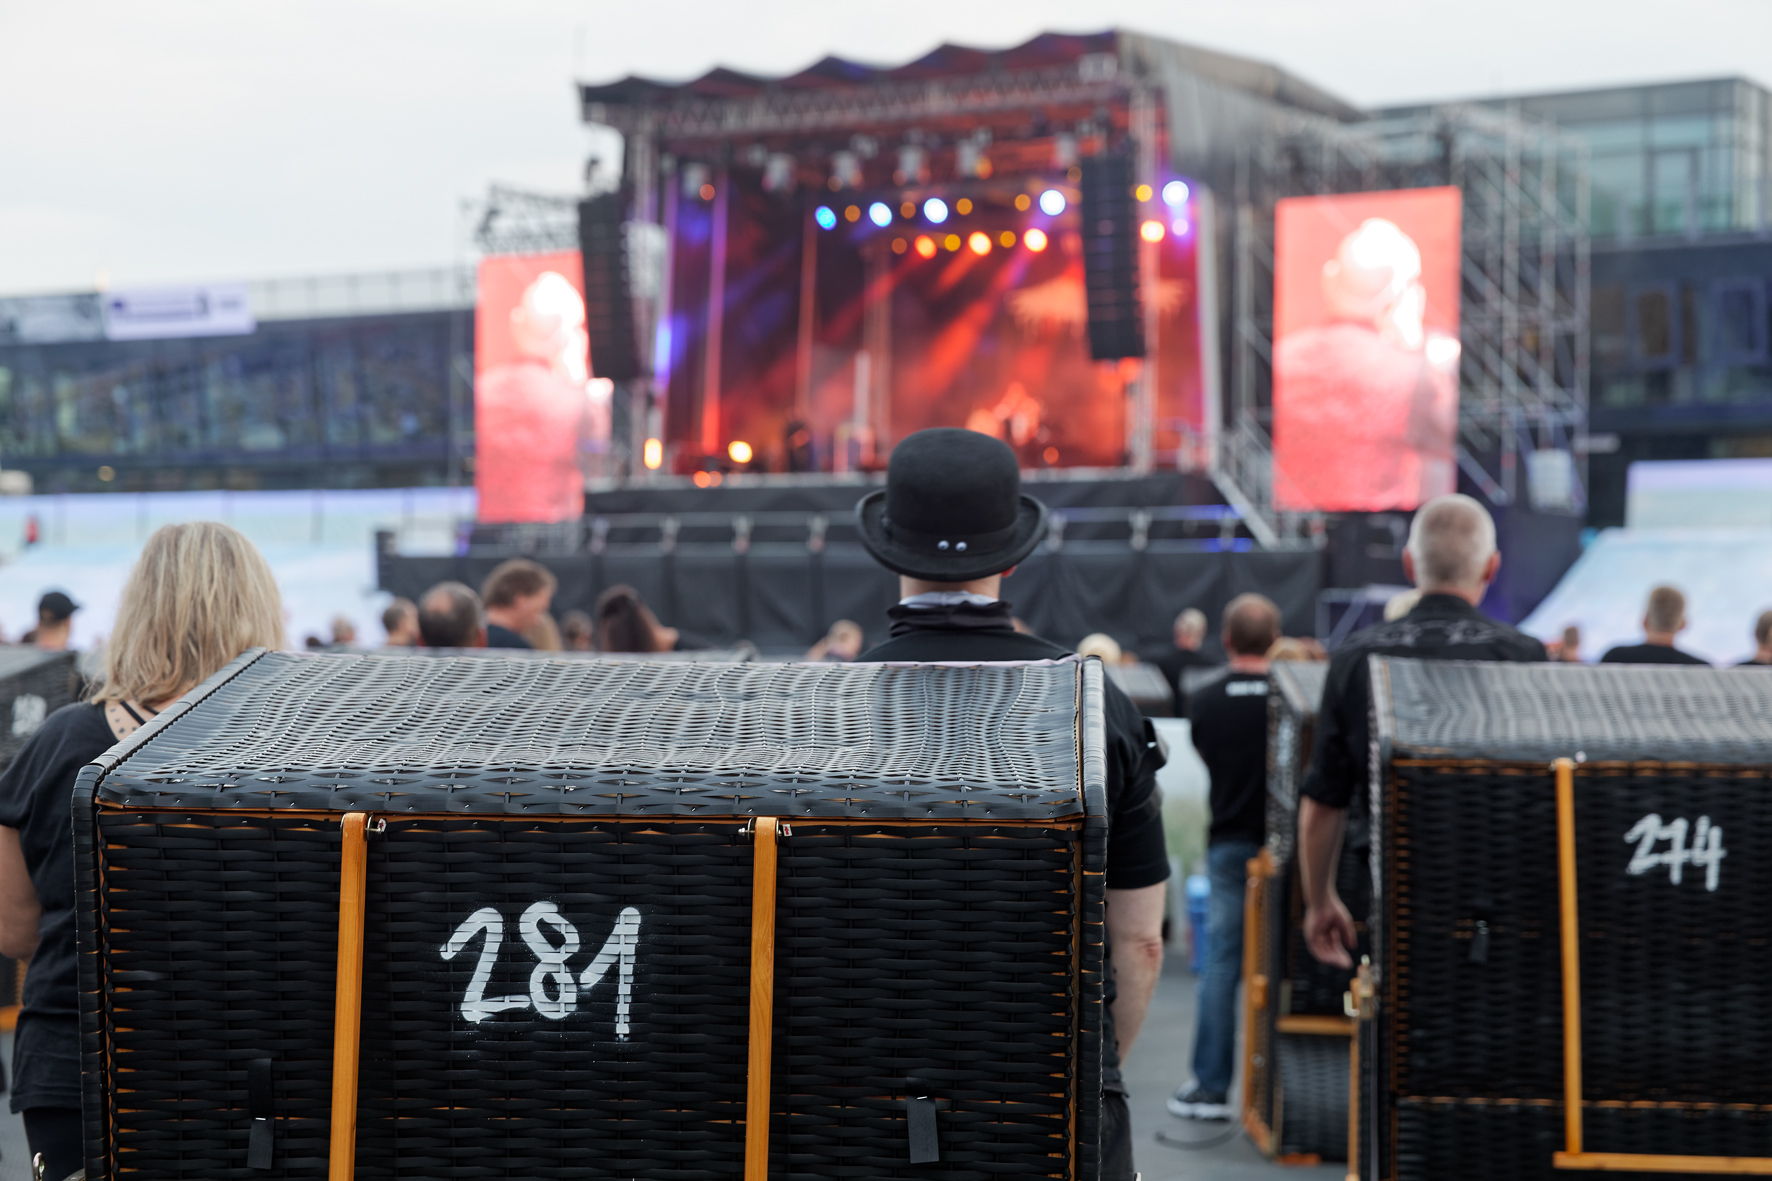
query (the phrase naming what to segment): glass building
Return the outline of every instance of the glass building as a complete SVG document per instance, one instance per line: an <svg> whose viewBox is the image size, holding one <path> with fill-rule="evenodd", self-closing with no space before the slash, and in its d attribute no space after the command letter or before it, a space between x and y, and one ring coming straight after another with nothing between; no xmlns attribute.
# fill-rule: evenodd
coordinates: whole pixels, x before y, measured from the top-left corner
<svg viewBox="0 0 1772 1181"><path fill-rule="evenodd" d="M140 340L84 339L0 344L0 465L30 473L38 491L336 488L438 485L472 479L461 470L472 449L472 284L447 271L258 285L249 294L258 324L251 334Z"/></svg>

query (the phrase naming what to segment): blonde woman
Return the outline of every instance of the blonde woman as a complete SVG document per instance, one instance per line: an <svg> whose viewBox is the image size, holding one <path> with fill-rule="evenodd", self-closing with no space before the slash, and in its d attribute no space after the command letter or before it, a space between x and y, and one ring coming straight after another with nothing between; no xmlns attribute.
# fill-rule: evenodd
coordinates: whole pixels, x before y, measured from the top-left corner
<svg viewBox="0 0 1772 1181"><path fill-rule="evenodd" d="M247 539L229 526L206 522L165 526L151 536L125 584L105 662L104 679L89 702L64 706L43 724L0 778L0 953L32 962L15 1038L12 1110L22 1113L31 1151L45 1162L44 1177L64 1178L82 1168L80 1088L71 795L79 769L252 646L282 646L282 609L278 591L265 560Z"/></svg>

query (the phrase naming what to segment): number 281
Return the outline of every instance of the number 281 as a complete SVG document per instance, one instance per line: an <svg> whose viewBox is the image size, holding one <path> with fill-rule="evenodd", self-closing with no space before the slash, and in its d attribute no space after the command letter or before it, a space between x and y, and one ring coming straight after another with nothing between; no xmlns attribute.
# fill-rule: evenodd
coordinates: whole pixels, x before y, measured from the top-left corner
<svg viewBox="0 0 1772 1181"><path fill-rule="evenodd" d="M635 961L641 920L640 911L631 907L622 909L609 936L588 966L575 976L567 961L581 949L580 933L552 901L532 903L519 918L519 933L536 962L530 974L528 995L485 996L504 939L505 919L495 907L482 907L462 922L439 951L443 959L451 960L463 952L476 937L485 936L475 969L459 1007L463 1018L475 1025L498 1013L532 1007L544 1018L559 1021L576 1012L580 990L588 991L614 970L617 992L615 1035L621 1040L628 1036Z"/></svg>

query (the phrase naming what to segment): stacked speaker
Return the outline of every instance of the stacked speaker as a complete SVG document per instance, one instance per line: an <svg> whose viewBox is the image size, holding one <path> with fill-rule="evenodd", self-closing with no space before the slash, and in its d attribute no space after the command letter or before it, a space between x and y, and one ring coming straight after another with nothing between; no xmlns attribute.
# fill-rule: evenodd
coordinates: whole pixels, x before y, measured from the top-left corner
<svg viewBox="0 0 1772 1181"><path fill-rule="evenodd" d="M1087 158L1081 163L1081 227L1091 356L1096 360L1114 360L1144 356L1145 351L1138 263L1138 219L1133 193L1135 182L1135 158L1129 150L1118 149Z"/></svg>
<svg viewBox="0 0 1772 1181"><path fill-rule="evenodd" d="M1376 1152L1365 1176L1386 1181L1541 1181L1602 1171L1670 1178L1725 1172L1772 1173L1772 942L1764 937L1766 899L1772 896L1772 678L1757 670L1456 664L1383 660L1374 664L1374 705L1379 767L1374 781L1377 1008L1362 1043L1367 1076L1362 1121Z"/></svg>
<svg viewBox="0 0 1772 1181"><path fill-rule="evenodd" d="M640 340L634 299L633 268L626 215L626 197L619 191L596 195L579 202L579 231L592 370L596 376L618 382L634 381L644 375L645 354Z"/></svg>

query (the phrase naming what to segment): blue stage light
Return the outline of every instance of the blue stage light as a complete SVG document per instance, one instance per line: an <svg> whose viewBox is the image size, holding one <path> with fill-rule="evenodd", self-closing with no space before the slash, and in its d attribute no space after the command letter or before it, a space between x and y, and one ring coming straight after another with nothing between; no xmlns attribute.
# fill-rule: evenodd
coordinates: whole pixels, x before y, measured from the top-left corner
<svg viewBox="0 0 1772 1181"><path fill-rule="evenodd" d="M1190 190L1186 182L1178 179L1165 184L1162 190L1162 196L1165 203L1173 207L1178 207L1186 203L1189 198Z"/></svg>
<svg viewBox="0 0 1772 1181"><path fill-rule="evenodd" d="M876 202L869 206L868 213L870 220L877 226L883 228L889 225L892 220L892 210L884 202Z"/></svg>
<svg viewBox="0 0 1772 1181"><path fill-rule="evenodd" d="M949 215L948 205L942 199L933 197L924 202L923 211L925 218L933 224L941 224L945 222Z"/></svg>
<svg viewBox="0 0 1772 1181"><path fill-rule="evenodd" d="M831 207L820 205L815 211L814 217L817 224L822 230L833 230L839 221L836 213Z"/></svg>
<svg viewBox="0 0 1772 1181"><path fill-rule="evenodd" d="M1063 213L1067 206L1066 197L1056 189L1049 189L1041 193L1039 201L1040 210L1047 215L1055 217Z"/></svg>

